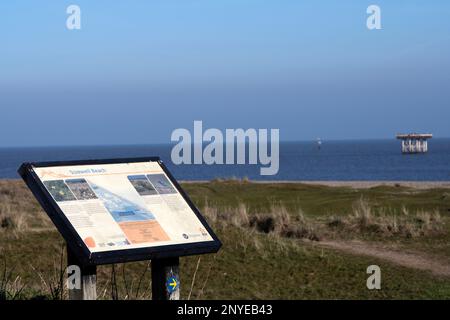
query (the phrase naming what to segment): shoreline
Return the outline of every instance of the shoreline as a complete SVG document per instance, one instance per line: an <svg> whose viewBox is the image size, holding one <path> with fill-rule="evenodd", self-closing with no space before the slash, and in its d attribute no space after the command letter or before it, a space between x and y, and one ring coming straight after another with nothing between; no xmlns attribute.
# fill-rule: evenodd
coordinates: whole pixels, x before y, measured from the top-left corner
<svg viewBox="0 0 450 320"><path fill-rule="evenodd" d="M409 187L419 189L442 188L450 188L450 181L375 181L361 181L357 180L353 181L332 181L310 180L312 181L304 180L247 180L246 183L263 184L300 184L320 186L339 187L349 187L357 189L366 189L379 186L404 187ZM215 181L213 180L180 180L179 183L189 184L190 183L207 183ZM227 179L222 180L227 182ZM245 181L243 180L235 180L238 181Z"/></svg>
<svg viewBox="0 0 450 320"><path fill-rule="evenodd" d="M352 181L312 180L257 180L235 179L215 179L211 180L177 180L181 184L186 184L209 183L222 181L223 182L232 181L256 184L299 184L316 186L339 187L347 187L357 189L367 189L380 186L399 187L406 187L418 189L446 188L450 188L450 181L378 181L376 180L372 181L356 180ZM19 178L16 179L12 178L0 178L0 182L4 183L9 181L14 182L20 181L23 182L23 180Z"/></svg>

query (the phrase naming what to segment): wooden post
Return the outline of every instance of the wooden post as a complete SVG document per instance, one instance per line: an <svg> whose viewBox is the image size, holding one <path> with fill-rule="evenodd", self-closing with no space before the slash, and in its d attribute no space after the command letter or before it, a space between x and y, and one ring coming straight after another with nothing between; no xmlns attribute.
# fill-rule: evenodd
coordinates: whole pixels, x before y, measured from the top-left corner
<svg viewBox="0 0 450 320"><path fill-rule="evenodd" d="M96 266L83 266L78 260L67 245L67 254L68 266L75 265L79 266L80 270L81 284L81 289L69 289L69 300L97 300L96 285Z"/></svg>
<svg viewBox="0 0 450 320"><path fill-rule="evenodd" d="M179 259L177 256L176 258L154 259L151 263L152 285L152 300L180 300L180 291L179 268Z"/></svg>

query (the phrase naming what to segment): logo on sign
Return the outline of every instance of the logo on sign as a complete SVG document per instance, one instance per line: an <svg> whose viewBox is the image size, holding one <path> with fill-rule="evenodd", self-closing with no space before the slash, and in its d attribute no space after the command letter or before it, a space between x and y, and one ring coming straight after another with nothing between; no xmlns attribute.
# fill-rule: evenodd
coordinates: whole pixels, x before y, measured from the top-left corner
<svg viewBox="0 0 450 320"><path fill-rule="evenodd" d="M178 289L179 284L178 283L178 279L175 277L170 277L167 281L167 289L169 293L173 293L174 291Z"/></svg>

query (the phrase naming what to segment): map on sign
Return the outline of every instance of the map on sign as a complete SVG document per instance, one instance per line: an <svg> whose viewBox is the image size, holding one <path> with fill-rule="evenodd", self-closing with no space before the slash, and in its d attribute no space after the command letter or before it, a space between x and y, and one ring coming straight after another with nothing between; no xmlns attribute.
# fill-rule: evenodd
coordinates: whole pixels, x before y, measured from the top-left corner
<svg viewBox="0 0 450 320"><path fill-rule="evenodd" d="M212 236L163 169L158 161L139 162L48 166L37 166L32 169L61 211L73 227L91 253L128 249L144 248L158 246L195 243L214 241Z"/></svg>

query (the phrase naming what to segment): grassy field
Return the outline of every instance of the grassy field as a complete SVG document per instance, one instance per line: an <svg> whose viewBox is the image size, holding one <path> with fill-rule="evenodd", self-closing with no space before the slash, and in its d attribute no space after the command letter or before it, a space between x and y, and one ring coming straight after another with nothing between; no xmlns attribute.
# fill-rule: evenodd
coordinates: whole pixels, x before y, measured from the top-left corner
<svg viewBox="0 0 450 320"><path fill-rule="evenodd" d="M207 183L187 183L182 186L205 215L223 243L223 247L218 254L181 258L182 299L443 299L450 299L450 189L438 188L421 190L402 186L382 186L360 189L299 184L259 184L242 181L215 181ZM62 282L65 264L65 249L63 240L22 182L18 181L0 181L0 298L45 299L59 299L68 297ZM100 299L147 299L151 297L149 262L98 267L98 295ZM366 267L374 264L380 266L382 274L382 290L368 290L366 286Z"/></svg>

